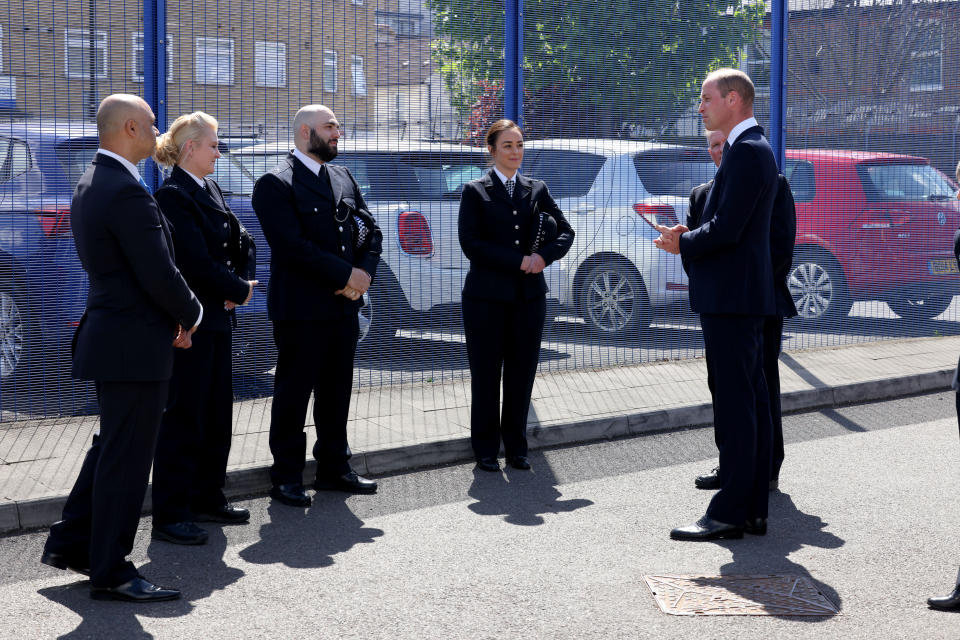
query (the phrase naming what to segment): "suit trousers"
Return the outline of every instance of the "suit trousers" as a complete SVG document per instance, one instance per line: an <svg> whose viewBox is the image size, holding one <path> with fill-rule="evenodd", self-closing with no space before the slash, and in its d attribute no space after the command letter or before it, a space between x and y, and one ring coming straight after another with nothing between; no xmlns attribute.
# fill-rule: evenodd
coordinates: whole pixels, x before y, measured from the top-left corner
<svg viewBox="0 0 960 640"><path fill-rule="evenodd" d="M782 424L782 416L780 392L779 357L781 353L783 322L782 316L764 316L763 329L763 366L765 381L767 385L772 425L772 446L771 479L778 479L781 467L785 457ZM709 356L706 356L707 380L712 399L714 396L714 385ZM719 449L718 433L715 429L715 441Z"/></svg>
<svg viewBox="0 0 960 640"><path fill-rule="evenodd" d="M274 322L274 337L278 352L269 441L274 460L271 470L271 479L274 485L301 483L305 466L306 440L304 429L306 414L311 392L314 398L313 415L317 436L313 454L318 463L317 476L338 476L350 471L349 460L351 456L346 431L352 385L354 361L359 332L357 314L352 314L324 322Z"/></svg>
<svg viewBox="0 0 960 640"><path fill-rule="evenodd" d="M526 426L531 396L538 363L546 309L545 297L505 302L463 296L462 309L471 380L472 403L471 408L471 441L476 458L497 457L502 437L505 454L509 457L527 455ZM503 399L502 410L500 404L501 372L503 387Z"/></svg>
<svg viewBox="0 0 960 640"><path fill-rule="evenodd" d="M51 552L83 557L89 552L92 587L115 587L137 576L136 567L125 558L131 552L140 517L156 442L168 390L168 381L146 382L97 382L97 393L100 406L100 431L86 455L78 477L64 507L62 519L52 525L45 549Z"/></svg>
<svg viewBox="0 0 960 640"><path fill-rule="evenodd" d="M782 337L784 321L783 316L765 316L763 326L763 364L764 376L768 391L769 403L772 425L772 440L771 479L778 479L782 464L785 456L784 449L780 389L779 358L782 348Z"/></svg>
<svg viewBox="0 0 960 640"><path fill-rule="evenodd" d="M227 503L222 491L231 443L233 405L231 331L204 331L202 327L193 335L191 348L176 350L167 406L163 416L154 463L152 495L154 524L170 524L193 520L196 512L213 510Z"/></svg>
<svg viewBox="0 0 960 640"><path fill-rule="evenodd" d="M701 323L711 376L714 384L713 401L715 431L719 450L721 487L706 510L709 517L728 524L741 524L748 518L767 518L768 488L771 470L772 427L767 386L764 378L762 355L763 316L723 314L701 314Z"/></svg>

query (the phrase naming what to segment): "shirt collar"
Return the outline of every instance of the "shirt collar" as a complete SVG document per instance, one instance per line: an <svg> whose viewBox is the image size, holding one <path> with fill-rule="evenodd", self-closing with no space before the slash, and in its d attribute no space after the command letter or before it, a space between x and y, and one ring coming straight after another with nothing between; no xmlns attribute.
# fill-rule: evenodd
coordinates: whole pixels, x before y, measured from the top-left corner
<svg viewBox="0 0 960 640"><path fill-rule="evenodd" d="M504 185L506 185L506 182L510 179L506 175L501 172L494 165L493 169L497 176ZM519 171L516 171L513 176L512 179L516 180L517 176L519 175Z"/></svg>
<svg viewBox="0 0 960 640"><path fill-rule="evenodd" d="M204 188L206 187L205 183L203 179L196 176L182 167L181 165L180 169L194 180L200 186Z"/></svg>
<svg viewBox="0 0 960 640"><path fill-rule="evenodd" d="M111 151L102 148L98 148L97 153L110 157L118 161L129 171L136 181L141 182L141 175L135 165L125 158Z"/></svg>
<svg viewBox="0 0 960 640"><path fill-rule="evenodd" d="M753 117L749 117L736 125L730 132L727 138L727 142L732 146L736 141L740 135L750 128L758 126L757 120Z"/></svg>
<svg viewBox="0 0 960 640"><path fill-rule="evenodd" d="M296 147L293 151L294 156L298 159L313 173L318 176L321 168L322 164L298 149Z"/></svg>

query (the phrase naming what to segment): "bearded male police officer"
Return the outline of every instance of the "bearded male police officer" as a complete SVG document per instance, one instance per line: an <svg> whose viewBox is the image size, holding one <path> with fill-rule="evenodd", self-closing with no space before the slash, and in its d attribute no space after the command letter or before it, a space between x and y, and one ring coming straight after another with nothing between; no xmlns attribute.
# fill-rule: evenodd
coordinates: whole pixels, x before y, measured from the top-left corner
<svg viewBox="0 0 960 640"><path fill-rule="evenodd" d="M293 124L296 148L274 169L257 180L251 201L271 249L271 273L267 302L278 352L269 440L274 462L271 468L272 497L285 505L305 507L312 503L302 484L306 445L304 425L310 394L314 393L314 417L318 441L312 450L318 465L314 488L373 494L378 485L352 471L346 432L355 352L359 334L358 307L372 280L380 257L382 236L363 199L357 182L346 168L329 163L337 156L341 127L333 112L323 105L307 105L296 113Z"/></svg>

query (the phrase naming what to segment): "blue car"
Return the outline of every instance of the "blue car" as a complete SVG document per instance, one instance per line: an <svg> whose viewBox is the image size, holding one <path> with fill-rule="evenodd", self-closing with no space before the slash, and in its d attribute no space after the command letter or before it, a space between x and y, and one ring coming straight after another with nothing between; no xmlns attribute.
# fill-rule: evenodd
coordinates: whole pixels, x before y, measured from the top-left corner
<svg viewBox="0 0 960 640"><path fill-rule="evenodd" d="M77 182L90 163L99 145L95 125L86 122L0 123L0 410L0 421L14 418L8 412L54 415L95 409L91 384L69 380L71 339L85 305L88 282L76 252L70 224L70 202ZM226 167L214 175L227 195L228 204L257 241L259 288L249 305L238 309L238 330L235 334L234 374L258 374L274 366L275 360L266 309L266 287L269 277L269 249L250 205L251 179Z"/></svg>

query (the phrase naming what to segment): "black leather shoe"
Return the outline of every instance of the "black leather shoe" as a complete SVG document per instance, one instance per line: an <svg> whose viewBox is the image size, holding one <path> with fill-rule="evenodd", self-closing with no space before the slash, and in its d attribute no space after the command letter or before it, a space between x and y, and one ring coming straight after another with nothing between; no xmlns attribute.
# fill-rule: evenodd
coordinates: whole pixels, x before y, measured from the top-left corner
<svg viewBox="0 0 960 640"><path fill-rule="evenodd" d="M724 523L712 519L705 515L692 525L676 528L671 531L670 538L677 540L687 540L694 541L724 539L739 539L743 537L744 530L743 526Z"/></svg>
<svg viewBox="0 0 960 640"><path fill-rule="evenodd" d="M280 502L287 505L297 507L309 507L311 504L311 498L305 492L302 484L285 484L273 486L270 491L269 495Z"/></svg>
<svg viewBox="0 0 960 640"><path fill-rule="evenodd" d="M83 575L89 576L90 572L89 561L72 556L52 552L44 550L40 559L41 563L62 570L70 570Z"/></svg>
<svg viewBox="0 0 960 640"><path fill-rule="evenodd" d="M720 489L721 485L719 474L719 467L714 467L709 473L695 477L695 485L697 489L712 490Z"/></svg>
<svg viewBox="0 0 960 640"><path fill-rule="evenodd" d="M236 524L249 522L250 513L246 508L237 507L228 503L217 508L204 510L198 510L195 514L196 521L201 522L210 522L226 524Z"/></svg>
<svg viewBox="0 0 960 640"><path fill-rule="evenodd" d="M174 600L180 598L182 593L178 590L160 587L151 583L145 579L139 576L129 581L114 587L91 587L90 595L93 600L117 600L133 602L150 602Z"/></svg>
<svg viewBox="0 0 960 640"><path fill-rule="evenodd" d="M748 518L743 527L745 533L760 536L766 535L767 531L767 518Z"/></svg>
<svg viewBox="0 0 960 640"><path fill-rule="evenodd" d="M950 595L939 597L932 597L927 600L929 607L940 610L960 610L960 584L958 584Z"/></svg>
<svg viewBox="0 0 960 640"><path fill-rule="evenodd" d="M154 524L152 531L152 539L169 542L182 545L201 545L207 543L209 533L192 522L180 522L171 524Z"/></svg>
<svg viewBox="0 0 960 640"><path fill-rule="evenodd" d="M489 472L500 472L500 467L496 457L483 457L477 459L476 464L478 469Z"/></svg>
<svg viewBox="0 0 960 640"><path fill-rule="evenodd" d="M507 464L515 469L522 470L531 470L531 465L527 456L513 456L506 459Z"/></svg>
<svg viewBox="0 0 960 640"><path fill-rule="evenodd" d="M377 483L373 481L358 475L355 471L352 470L342 475L335 477L317 477L314 483L314 488L318 490L334 490L358 494L374 494L377 490Z"/></svg>

